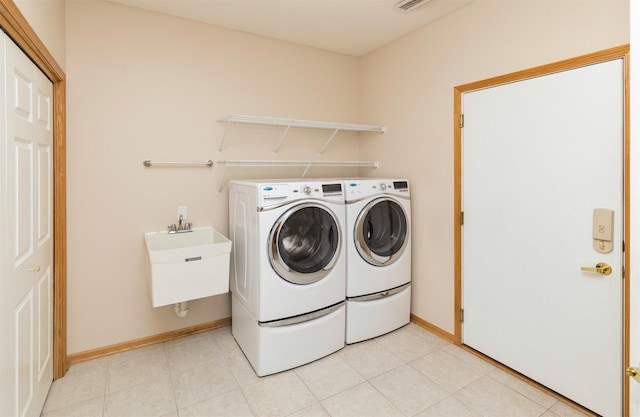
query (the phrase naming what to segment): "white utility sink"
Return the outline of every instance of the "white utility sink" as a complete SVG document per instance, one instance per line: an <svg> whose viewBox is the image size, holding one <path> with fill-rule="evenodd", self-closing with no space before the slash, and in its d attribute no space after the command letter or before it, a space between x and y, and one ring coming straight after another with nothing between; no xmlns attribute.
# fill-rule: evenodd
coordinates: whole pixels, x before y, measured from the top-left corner
<svg viewBox="0 0 640 417"><path fill-rule="evenodd" d="M229 292L229 261L232 242L212 227L195 228L190 232L183 233L153 232L144 234L147 251L148 276L153 307L158 307Z"/></svg>

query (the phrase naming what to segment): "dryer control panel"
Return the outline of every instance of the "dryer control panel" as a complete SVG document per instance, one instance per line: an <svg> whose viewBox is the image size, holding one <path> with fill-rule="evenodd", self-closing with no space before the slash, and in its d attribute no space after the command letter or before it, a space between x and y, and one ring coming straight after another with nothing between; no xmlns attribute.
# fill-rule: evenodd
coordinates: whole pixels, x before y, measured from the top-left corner
<svg viewBox="0 0 640 417"><path fill-rule="evenodd" d="M345 180L346 191L345 192L346 201L351 201L363 198L377 195L386 194L409 196L409 185L407 180L382 179L365 178L361 179Z"/></svg>

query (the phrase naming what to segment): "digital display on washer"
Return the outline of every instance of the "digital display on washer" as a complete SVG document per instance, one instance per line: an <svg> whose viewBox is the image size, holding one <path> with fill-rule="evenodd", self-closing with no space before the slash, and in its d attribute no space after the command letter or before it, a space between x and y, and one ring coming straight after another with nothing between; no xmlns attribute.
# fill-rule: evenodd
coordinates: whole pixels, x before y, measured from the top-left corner
<svg viewBox="0 0 640 417"><path fill-rule="evenodd" d="M407 190L408 188L408 182L406 181L393 181L394 189L401 190Z"/></svg>
<svg viewBox="0 0 640 417"><path fill-rule="evenodd" d="M322 185L323 193L341 193L342 191L342 185L341 183L338 183L334 184L324 184Z"/></svg>

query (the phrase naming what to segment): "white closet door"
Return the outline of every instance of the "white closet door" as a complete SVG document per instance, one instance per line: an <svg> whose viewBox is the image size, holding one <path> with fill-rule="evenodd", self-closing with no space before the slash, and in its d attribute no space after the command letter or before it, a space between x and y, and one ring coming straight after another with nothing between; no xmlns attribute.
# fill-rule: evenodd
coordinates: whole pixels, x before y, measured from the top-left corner
<svg viewBox="0 0 640 417"><path fill-rule="evenodd" d="M604 416L617 416L622 414L623 328L623 277L624 67L622 59L611 61L464 94L463 165L463 304L464 308L463 343L499 361ZM613 209L613 249L601 254L593 239L593 212L595 208ZM610 276L584 270L580 267L594 267L602 261L613 267Z"/></svg>
<svg viewBox="0 0 640 417"><path fill-rule="evenodd" d="M1 110L0 153L2 172L0 188L3 203L0 208L1 234L0 260L2 271L0 287L0 332L2 336L0 362L1 370L0 415L39 416L53 379L53 228L52 224L53 122L52 117L53 85L44 75L3 32L0 38L3 61L0 66Z"/></svg>

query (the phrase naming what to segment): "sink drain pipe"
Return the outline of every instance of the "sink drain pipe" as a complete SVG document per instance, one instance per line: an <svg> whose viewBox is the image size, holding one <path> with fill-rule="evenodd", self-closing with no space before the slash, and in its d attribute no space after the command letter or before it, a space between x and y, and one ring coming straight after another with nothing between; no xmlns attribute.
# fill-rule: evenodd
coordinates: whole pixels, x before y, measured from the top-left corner
<svg viewBox="0 0 640 417"><path fill-rule="evenodd" d="M176 314L179 318L183 318L187 316L188 310L188 305L186 301L174 304L174 310Z"/></svg>

